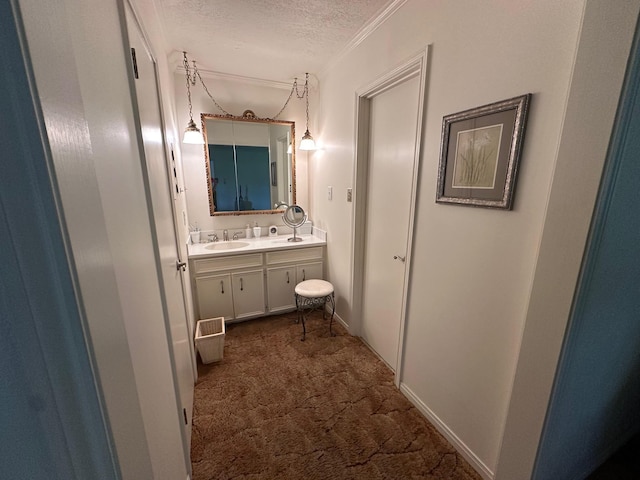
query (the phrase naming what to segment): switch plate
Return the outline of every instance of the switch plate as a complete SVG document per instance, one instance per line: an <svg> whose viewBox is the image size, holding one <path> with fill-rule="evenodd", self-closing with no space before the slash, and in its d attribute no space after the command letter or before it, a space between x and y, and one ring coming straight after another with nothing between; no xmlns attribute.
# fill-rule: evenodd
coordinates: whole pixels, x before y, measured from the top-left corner
<svg viewBox="0 0 640 480"><path fill-rule="evenodd" d="M347 202L352 202L352 188L347 188Z"/></svg>
<svg viewBox="0 0 640 480"><path fill-rule="evenodd" d="M332 199L332 190L333 190L332 186L328 186L327 195L328 200L331 201Z"/></svg>

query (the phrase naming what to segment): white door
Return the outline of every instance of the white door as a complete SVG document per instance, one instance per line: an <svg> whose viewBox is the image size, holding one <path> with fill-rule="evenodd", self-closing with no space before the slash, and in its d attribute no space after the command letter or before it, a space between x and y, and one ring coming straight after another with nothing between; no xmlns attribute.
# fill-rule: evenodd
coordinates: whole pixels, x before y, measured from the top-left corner
<svg viewBox="0 0 640 480"><path fill-rule="evenodd" d="M361 335L365 342L395 371L397 362L405 276L412 194L419 98L419 77L415 76L373 97L370 101L370 118L365 240Z"/></svg>
<svg viewBox="0 0 640 480"><path fill-rule="evenodd" d="M177 266L180 260L175 226L169 174L165 149L164 126L161 116L155 62L146 49L146 45L135 21L127 10L127 21L134 65L135 86L144 148L145 166L147 170L143 172L148 184L148 194L151 200L153 225L156 236L158 259L161 271L161 283L167 323L167 336L173 359L174 378L177 388L177 397L180 408L177 414L183 428L183 440L186 463L190 467L189 450L193 401L194 375L192 364L192 348L188 330L181 271Z"/></svg>

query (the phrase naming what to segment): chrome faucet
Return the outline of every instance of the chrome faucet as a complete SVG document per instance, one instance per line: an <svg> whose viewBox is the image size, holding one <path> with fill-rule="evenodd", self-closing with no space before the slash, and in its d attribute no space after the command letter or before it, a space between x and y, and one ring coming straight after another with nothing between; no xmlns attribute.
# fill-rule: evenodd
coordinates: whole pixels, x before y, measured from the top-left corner
<svg viewBox="0 0 640 480"><path fill-rule="evenodd" d="M218 240L217 234L213 233L209 234L208 233L208 238L210 243L213 242L217 242Z"/></svg>
<svg viewBox="0 0 640 480"><path fill-rule="evenodd" d="M223 241L228 241L229 239L228 230L226 229L224 230L223 231Z"/></svg>
<svg viewBox="0 0 640 480"><path fill-rule="evenodd" d="M239 239L239 235L240 235L244 232L240 231L238 231L234 233L232 238L234 241Z"/></svg>

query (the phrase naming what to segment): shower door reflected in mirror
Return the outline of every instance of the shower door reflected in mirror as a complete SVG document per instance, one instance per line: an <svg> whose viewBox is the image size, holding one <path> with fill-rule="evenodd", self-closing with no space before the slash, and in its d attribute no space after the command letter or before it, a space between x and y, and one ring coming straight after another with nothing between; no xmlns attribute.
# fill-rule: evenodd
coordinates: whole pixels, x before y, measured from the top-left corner
<svg viewBox="0 0 640 480"><path fill-rule="evenodd" d="M221 116L209 114L201 114L205 143L205 154L210 210L211 215L223 215L257 213L276 213L274 206L281 201L290 204L295 203L295 168L294 151L288 147L294 143L294 122L257 119L252 116L243 117Z"/></svg>

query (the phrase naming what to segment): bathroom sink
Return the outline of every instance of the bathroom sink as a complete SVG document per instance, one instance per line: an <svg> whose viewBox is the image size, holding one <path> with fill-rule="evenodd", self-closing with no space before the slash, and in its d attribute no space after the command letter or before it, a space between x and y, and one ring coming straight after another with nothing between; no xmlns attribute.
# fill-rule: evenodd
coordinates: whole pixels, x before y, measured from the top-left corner
<svg viewBox="0 0 640 480"><path fill-rule="evenodd" d="M248 242L236 241L231 241L227 242L217 243L211 243L207 244L204 248L208 250L222 251L225 250L232 250L242 248L248 246L249 244Z"/></svg>

